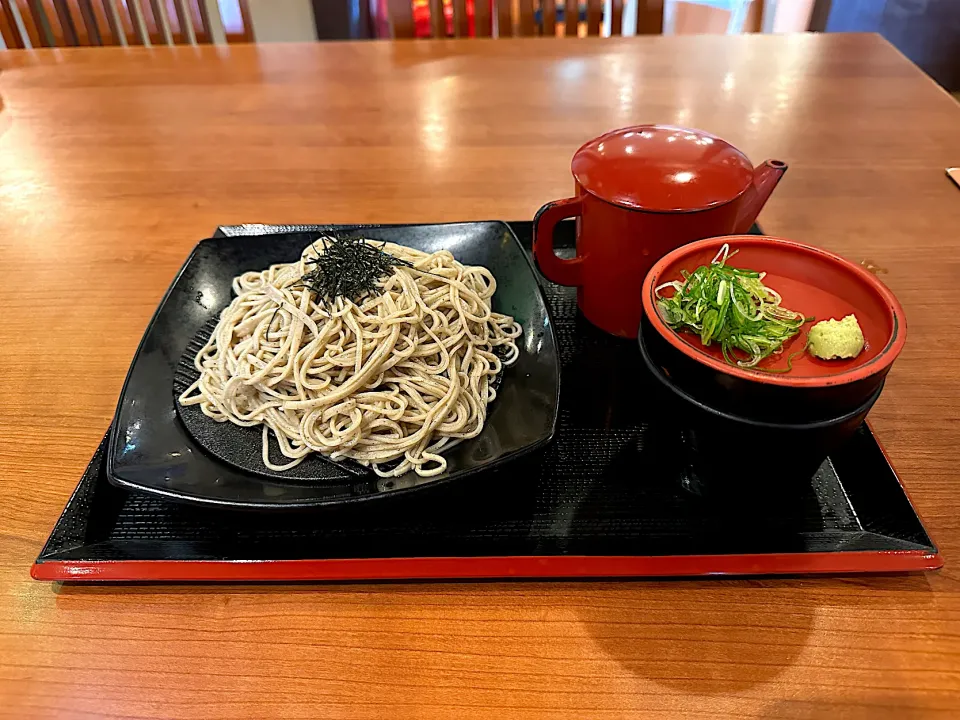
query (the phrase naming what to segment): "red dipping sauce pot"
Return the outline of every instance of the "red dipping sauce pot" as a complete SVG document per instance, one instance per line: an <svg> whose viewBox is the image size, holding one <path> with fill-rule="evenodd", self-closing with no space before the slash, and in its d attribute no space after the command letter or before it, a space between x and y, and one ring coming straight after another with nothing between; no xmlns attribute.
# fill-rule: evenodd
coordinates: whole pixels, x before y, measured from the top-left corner
<svg viewBox="0 0 960 720"><path fill-rule="evenodd" d="M657 125L641 125L612 131L586 143L574 155L571 166L576 188L576 196L548 203L539 210L534 221L534 255L541 273L554 283L578 287L578 305L588 321L611 334L635 339L642 314L641 285L652 265L670 251L692 241L715 236L747 233L787 167L783 162L771 159L754 168L742 152L718 137L699 130ZM562 260L553 250L553 232L559 220L578 217L576 257Z"/></svg>

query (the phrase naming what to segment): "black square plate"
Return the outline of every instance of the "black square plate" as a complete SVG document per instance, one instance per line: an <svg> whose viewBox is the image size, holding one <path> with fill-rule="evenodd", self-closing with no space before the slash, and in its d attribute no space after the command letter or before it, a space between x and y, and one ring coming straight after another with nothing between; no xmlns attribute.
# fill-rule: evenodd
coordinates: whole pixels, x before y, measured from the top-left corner
<svg viewBox="0 0 960 720"><path fill-rule="evenodd" d="M545 299L531 263L509 226L501 221L431 225L355 226L299 226L285 229L246 226L229 237L224 234L199 242L171 286L147 329L130 370L119 402L107 458L107 473L111 481L123 487L186 501L246 508L283 509L347 503L395 495L440 484L503 464L547 443L553 435L558 411L559 375L557 347ZM232 298L231 280L243 272L298 259L304 247L315 241L320 231L353 234L396 243L431 253L445 248L464 264L487 266L499 284L493 300L494 310L514 316L525 330L518 342L520 354L516 363L506 368L482 433L447 452L448 471L426 479L412 472L394 479L340 473L325 481L265 476L244 472L209 455L184 427L175 410L174 378L180 356L199 330L216 319ZM250 441L259 454L259 432L253 432Z"/></svg>

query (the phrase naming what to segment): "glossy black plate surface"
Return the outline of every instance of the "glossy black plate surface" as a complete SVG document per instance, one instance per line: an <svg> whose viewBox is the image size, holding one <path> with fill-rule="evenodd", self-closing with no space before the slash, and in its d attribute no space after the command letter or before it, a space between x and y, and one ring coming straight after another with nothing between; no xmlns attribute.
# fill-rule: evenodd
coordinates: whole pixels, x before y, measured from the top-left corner
<svg viewBox="0 0 960 720"><path fill-rule="evenodd" d="M559 380L557 346L545 299L528 257L507 224L498 221L434 225L358 226L299 226L283 233L257 225L223 229L219 236L199 243L178 275L145 333L121 396L107 458L107 475L118 485L182 500L249 508L291 508L355 502L433 486L508 462L550 441L557 419ZM323 231L362 235L430 252L446 248L465 264L484 265L496 276L498 287L492 302L495 310L514 316L524 329L518 361L504 371L496 400L490 406L482 434L444 453L449 465L445 474L425 479L413 473L385 480L370 473L359 476L322 460L281 473L270 473L260 462L260 431L209 422L210 435L195 439L177 416L174 397L177 366L183 352L200 329L214 320L231 299L231 279L242 272L297 259L305 246ZM219 459L216 443L246 444L260 474L245 472Z"/></svg>

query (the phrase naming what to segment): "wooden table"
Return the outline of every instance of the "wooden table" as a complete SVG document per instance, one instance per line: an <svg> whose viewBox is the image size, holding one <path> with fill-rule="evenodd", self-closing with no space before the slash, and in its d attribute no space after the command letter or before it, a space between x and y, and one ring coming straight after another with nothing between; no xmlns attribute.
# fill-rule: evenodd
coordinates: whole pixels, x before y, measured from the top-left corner
<svg viewBox="0 0 960 720"><path fill-rule="evenodd" d="M655 717L852 719L952 717L960 706L960 373L960 193L943 174L944 166L960 163L960 106L877 36L810 35L545 41L540 40L341 44L212 48L74 50L0 53L0 340L6 360L0 377L0 718L148 718ZM781 157L792 166L760 218L768 232L818 244L890 269L883 278L906 306L911 337L871 418L946 559L947 569L929 576L655 582L346 586L66 587L30 581L28 569L110 419L123 377L146 322L190 247L220 223L398 221L530 218L541 203L569 193L569 157L582 141L606 129L648 120L704 127L732 141L755 159Z"/></svg>

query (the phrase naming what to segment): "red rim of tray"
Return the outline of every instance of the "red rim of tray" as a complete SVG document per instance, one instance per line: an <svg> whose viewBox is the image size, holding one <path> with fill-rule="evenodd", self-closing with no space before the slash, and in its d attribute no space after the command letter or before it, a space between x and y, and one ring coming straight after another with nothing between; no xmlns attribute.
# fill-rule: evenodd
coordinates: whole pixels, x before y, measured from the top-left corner
<svg viewBox="0 0 960 720"><path fill-rule="evenodd" d="M843 258L820 248L777 237L749 235L737 235L709 238L687 244L667 254L655 264L645 278L642 290L642 302L645 315L659 334L684 355L719 372L746 380L778 386L805 388L826 387L851 383L870 377L889 368L901 351L906 339L905 315L901 305L891 291L869 271ZM782 247L816 256L839 266L862 283L868 286L882 298L891 315L893 329L890 337L880 353L862 365L836 373L816 376L793 376L741 368L727 363L686 342L663 321L657 308L655 290L661 283L661 275L667 267L703 250L718 249L725 243L730 244L732 249L745 246Z"/></svg>

